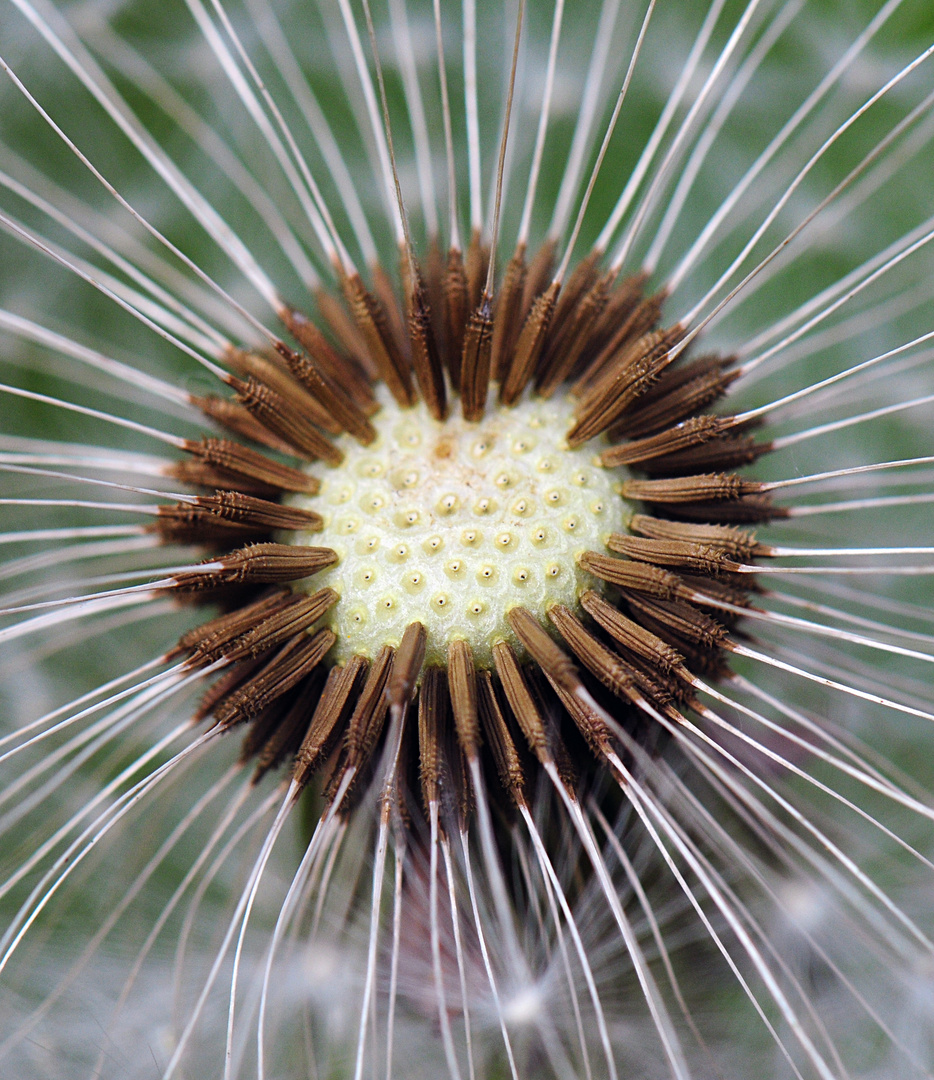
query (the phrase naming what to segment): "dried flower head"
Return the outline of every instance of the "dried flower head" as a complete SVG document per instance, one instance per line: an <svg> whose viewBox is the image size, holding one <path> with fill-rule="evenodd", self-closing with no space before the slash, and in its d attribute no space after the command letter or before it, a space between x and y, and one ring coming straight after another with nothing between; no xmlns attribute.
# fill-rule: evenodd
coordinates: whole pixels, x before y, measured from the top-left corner
<svg viewBox="0 0 934 1080"><path fill-rule="evenodd" d="M1 639L12 723L0 738L4 1025L0 1056L11 1075L295 1077L432 1076L931 1076L931 933L930 662L929 440L907 422L929 412L931 102L924 6L895 0L843 15L804 0L596 5L349 0L304 4L194 0L161 8L10 0L0 210L14 284L2 289L5 523Z"/></svg>

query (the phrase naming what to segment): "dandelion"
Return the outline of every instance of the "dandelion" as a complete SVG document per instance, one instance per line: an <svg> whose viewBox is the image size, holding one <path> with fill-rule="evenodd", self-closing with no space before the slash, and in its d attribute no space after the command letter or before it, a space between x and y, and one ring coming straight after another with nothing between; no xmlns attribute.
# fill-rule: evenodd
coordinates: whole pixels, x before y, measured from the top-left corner
<svg viewBox="0 0 934 1080"><path fill-rule="evenodd" d="M10 0L2 18L3 434L2 672L8 723L1 737L3 1072L14 1076L305 1077L931 1076L931 721L930 406L930 28L924 5L900 0L842 12L808 1L550 3L198 0L162 6Z"/></svg>

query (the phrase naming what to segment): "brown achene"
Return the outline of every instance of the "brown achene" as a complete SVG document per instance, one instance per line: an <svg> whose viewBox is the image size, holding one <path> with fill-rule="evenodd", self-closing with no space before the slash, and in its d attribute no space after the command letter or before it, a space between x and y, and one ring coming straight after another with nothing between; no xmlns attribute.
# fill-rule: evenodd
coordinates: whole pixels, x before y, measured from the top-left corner
<svg viewBox="0 0 934 1080"><path fill-rule="evenodd" d="M212 717L218 730L247 726L242 756L257 759L257 780L274 765L290 762L295 796L319 774L326 804L339 793L347 811L389 740L404 757L391 775L420 776L426 811L441 786L454 787L457 813L471 814L478 763L485 762L500 778L505 805L522 810L531 769L555 769L571 793L580 776L620 761L619 716L646 732L690 707L698 677L725 673L735 613L750 604L755 561L771 554L744 526L784 514L760 483L730 471L768 452L733 417L706 412L734 381L730 357L688 355L681 325L659 328L664 294L646 296L644 273L616 281L590 257L571 272L564 287L553 274L553 249L542 250L527 265L524 250L517 250L492 298L481 289L490 254L475 241L467 255L428 258L424 272L407 252L402 261L403 299L395 297L387 274L373 291L355 274L344 280L345 311L334 300L323 306L321 327L292 306L282 316L295 344L280 343L266 356L237 355L233 402L204 404L204 411L265 450L218 438L188 445L192 460L177 466L178 476L216 490L187 504L163 507L152 527L166 542L204 543L225 552L227 537L251 541L170 583L200 603L219 599L225 612L182 638L177 649L192 667L215 666L225 671L205 697L197 718ZM492 668L478 667L467 639L448 646L446 667L425 666L426 627L416 622L374 656L356 655L341 666L327 660L335 636L326 626L327 612L342 599L329 587L307 595L290 587L336 561L332 550L282 543L289 530L319 530L321 516L278 501L287 494L319 488L308 462L341 460L333 438L343 432L368 446L380 424L376 387L381 380L403 408L422 398L437 421L457 410L476 422L490 409L508 409L525 396L573 395L572 445L598 440L603 467L629 466L621 497L646 509L630 517L628 533L609 535L605 549L584 552L579 561L594 585L581 591L576 609L554 604L545 625L518 604L503 612L516 640L492 642ZM432 465L442 469L449 454L443 437L425 451ZM403 784L383 793L408 818ZM286 464L268 456L267 450L289 450ZM398 731L410 722L418 728L409 739Z"/></svg>

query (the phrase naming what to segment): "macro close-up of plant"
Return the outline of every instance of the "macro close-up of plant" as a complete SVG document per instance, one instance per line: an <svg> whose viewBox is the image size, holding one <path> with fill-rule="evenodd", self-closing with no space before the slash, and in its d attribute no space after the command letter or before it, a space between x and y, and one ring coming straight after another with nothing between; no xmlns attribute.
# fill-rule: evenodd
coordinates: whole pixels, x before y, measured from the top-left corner
<svg viewBox="0 0 934 1080"><path fill-rule="evenodd" d="M934 14L928 0L165 0L0 0L0 1077L285 1079L934 1078L934 245Z"/></svg>

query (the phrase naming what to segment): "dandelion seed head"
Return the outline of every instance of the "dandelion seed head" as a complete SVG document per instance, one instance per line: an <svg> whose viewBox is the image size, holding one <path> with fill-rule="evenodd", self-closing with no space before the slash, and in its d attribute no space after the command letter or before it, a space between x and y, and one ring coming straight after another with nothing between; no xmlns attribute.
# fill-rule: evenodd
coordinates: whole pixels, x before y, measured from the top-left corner
<svg viewBox="0 0 934 1080"><path fill-rule="evenodd" d="M809 931L817 930L832 911L832 899L816 882L800 878L783 882L782 887L782 897L787 919L792 926Z"/></svg>
<svg viewBox="0 0 934 1080"><path fill-rule="evenodd" d="M529 1026L543 1021L543 1012L547 1004L547 996L539 985L530 985L512 996L504 1002L504 1014L508 1024L518 1027Z"/></svg>
<svg viewBox="0 0 934 1080"><path fill-rule="evenodd" d="M14 520L0 536L3 673L23 730L2 734L0 986L16 1017L0 1035L0 1069L47 1075L58 1043L68 1075L276 1077L609 1077L929 1075L930 883L930 756L914 752L930 723L930 566L929 536L930 470L845 471L928 448L929 358L917 351L858 364L929 329L930 191L914 153L930 144L929 100L900 136L896 128L928 91L907 68L875 127L846 120L927 43L893 49L886 22L899 0L832 17L815 1L562 5L521 5L193 0L174 6L17 0L5 57L153 232L120 208L15 86L0 191L11 256L0 317L12 436L0 434L0 462ZM82 696L95 651L119 670L112 685ZM73 444L35 427L54 408ZM85 985L94 989L93 1027L79 1031ZM604 127L620 85L628 88L616 128ZM39 245L21 248L20 213ZM22 308L61 334L21 321ZM513 40L518 74L508 111Z"/></svg>

